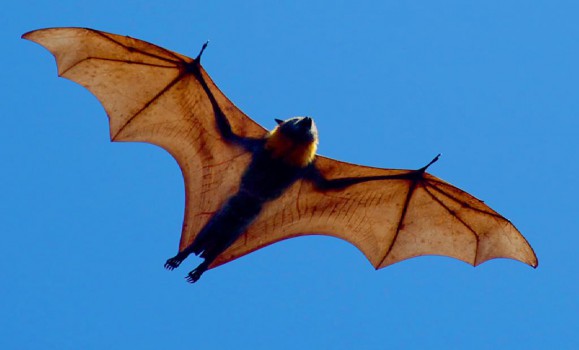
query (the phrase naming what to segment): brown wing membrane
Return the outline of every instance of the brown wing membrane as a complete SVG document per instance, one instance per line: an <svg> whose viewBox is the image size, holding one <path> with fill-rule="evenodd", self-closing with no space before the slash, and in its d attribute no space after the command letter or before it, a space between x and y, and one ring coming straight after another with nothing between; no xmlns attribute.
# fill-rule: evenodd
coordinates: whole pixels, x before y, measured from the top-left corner
<svg viewBox="0 0 579 350"><path fill-rule="evenodd" d="M50 51L56 58L59 75L76 82L90 90L104 106L109 118L111 141L137 141L155 144L167 150L177 161L183 173L186 189L186 207L180 246L180 251L191 243L212 212L216 210L226 198L235 192L240 176L251 158L242 149L223 143L216 127L213 107L199 81L185 68L193 59L140 40L84 28L52 28L26 33L23 38L36 42ZM221 109L227 116L234 132L246 136L261 137L266 131L246 116L217 88L204 69L200 67L202 76Z"/></svg>
<svg viewBox="0 0 579 350"><path fill-rule="evenodd" d="M188 67L192 59L140 40L83 28L52 28L27 33L23 37L47 48L56 58L59 75L81 84L92 92L102 103L109 117L111 140L116 141L136 141L152 143L165 149L177 160L185 179L186 203L180 250L188 246L211 215L229 196L236 192L240 177L250 160L250 154L222 140L215 123L215 107L223 111L236 134L246 137L262 137L266 131L246 116L225 97L201 67L200 73L207 86L206 90ZM537 267L536 256L524 238L510 222L474 197L427 173L417 180L406 179L370 181L350 186L342 190L320 191L308 180L297 181L280 199L267 203L259 217L246 233L217 259L212 266L216 266L283 239L310 234L323 234L345 239L359 248L377 269L411 257L430 254L451 256L474 265L499 257L515 259ZM345 163L318 156L316 164L323 176L328 179L408 174L408 170L379 169ZM214 96L217 106L208 98L208 93Z"/></svg>
<svg viewBox="0 0 579 350"><path fill-rule="evenodd" d="M219 257L214 266L230 261L262 247L292 237L315 234L329 235L349 241L363 252L375 268L381 268L409 258L425 255L442 255L456 258L476 266L492 258L513 258L535 267L539 264L533 250L516 228L506 219L473 196L425 172L421 180L382 180L359 183L342 190L321 192L309 182L304 180L296 184L278 201L269 204L258 220L245 235ZM319 156L316 165L327 179L407 174L411 171L374 168L345 163Z"/></svg>

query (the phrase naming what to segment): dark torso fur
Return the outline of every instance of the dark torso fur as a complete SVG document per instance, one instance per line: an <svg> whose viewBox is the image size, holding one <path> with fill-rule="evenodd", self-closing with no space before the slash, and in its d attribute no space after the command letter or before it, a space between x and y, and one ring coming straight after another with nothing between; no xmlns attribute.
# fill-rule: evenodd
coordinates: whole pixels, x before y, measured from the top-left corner
<svg viewBox="0 0 579 350"><path fill-rule="evenodd" d="M302 168L290 165L279 159L272 158L269 152L262 148L254 153L252 160L242 176L239 189L239 192L244 192L248 195L254 197L262 202L269 201L279 197L283 192L297 180L302 177L305 170Z"/></svg>
<svg viewBox="0 0 579 350"><path fill-rule="evenodd" d="M198 235L190 248L192 252L205 258L207 262L211 261L235 241L257 217L261 211L264 204L281 196L285 190L291 186L294 182L303 177L308 168L297 167L286 163L282 160L273 158L262 145L254 153L251 161L241 178L238 192L230 197L211 218Z"/></svg>

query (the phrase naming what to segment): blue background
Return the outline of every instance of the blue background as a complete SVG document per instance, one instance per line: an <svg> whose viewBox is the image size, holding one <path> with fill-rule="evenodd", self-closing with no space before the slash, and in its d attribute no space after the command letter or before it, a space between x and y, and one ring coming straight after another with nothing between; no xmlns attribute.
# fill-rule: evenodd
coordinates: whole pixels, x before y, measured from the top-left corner
<svg viewBox="0 0 579 350"><path fill-rule="evenodd" d="M202 1L34 1L5 3L0 14L2 53L0 174L0 235L0 349L158 349L181 348L214 349L354 349L419 348L520 349L579 349L579 326L577 174L578 147L579 5L574 1L247 1L240 2ZM327 237L307 237L281 242L205 274L198 285L188 285L181 277L199 262L192 258L179 271L165 272L162 263L176 252L184 209L183 181L177 163L162 149L146 144L109 144L107 118L101 105L86 89L57 76L53 58L44 48L19 38L25 31L52 26L84 26L140 38L194 57L205 40L211 40L203 64L223 91L246 113L270 129L275 119L307 114L315 118L321 134L320 154L348 161L381 167L418 168L439 152L444 155L429 171L479 197L514 222L536 250L541 264L536 270L513 260L494 260L475 268L448 257L420 257L375 272L363 255L347 242Z"/></svg>

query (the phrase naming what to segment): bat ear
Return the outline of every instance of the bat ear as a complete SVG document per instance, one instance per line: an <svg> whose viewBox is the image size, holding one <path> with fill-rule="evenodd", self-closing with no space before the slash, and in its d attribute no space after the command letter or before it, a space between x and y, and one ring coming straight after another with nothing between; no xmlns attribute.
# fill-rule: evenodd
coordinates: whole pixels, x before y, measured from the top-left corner
<svg viewBox="0 0 579 350"><path fill-rule="evenodd" d="M284 121L284 120L279 119L275 118L276 123L279 125L280 125L285 122Z"/></svg>

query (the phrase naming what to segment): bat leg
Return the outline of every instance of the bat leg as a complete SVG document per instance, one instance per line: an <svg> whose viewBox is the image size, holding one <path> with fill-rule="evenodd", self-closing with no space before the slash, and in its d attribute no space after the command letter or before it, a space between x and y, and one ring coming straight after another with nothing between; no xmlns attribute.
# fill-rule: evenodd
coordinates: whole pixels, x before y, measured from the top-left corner
<svg viewBox="0 0 579 350"><path fill-rule="evenodd" d="M165 269L172 270L176 268L191 254L198 255L205 260L185 277L188 282L195 283L208 268L214 260L232 244L237 240L259 213L263 202L243 193L238 193L228 199L226 203L214 214L197 235L193 243L173 257L167 260L165 264Z"/></svg>
<svg viewBox="0 0 579 350"><path fill-rule="evenodd" d="M193 270L189 272L185 278L189 283L194 283L198 281L203 273L207 270L210 264L211 263L207 260L203 261L198 267Z"/></svg>
<svg viewBox="0 0 579 350"><path fill-rule="evenodd" d="M188 254L187 255L180 253L175 256L167 260L165 264L164 265L165 269L169 270L173 270L178 267L187 256Z"/></svg>

